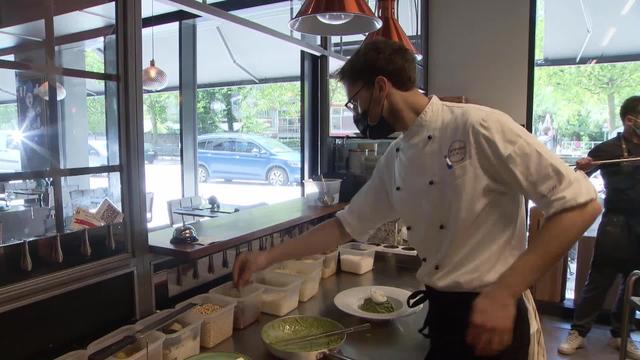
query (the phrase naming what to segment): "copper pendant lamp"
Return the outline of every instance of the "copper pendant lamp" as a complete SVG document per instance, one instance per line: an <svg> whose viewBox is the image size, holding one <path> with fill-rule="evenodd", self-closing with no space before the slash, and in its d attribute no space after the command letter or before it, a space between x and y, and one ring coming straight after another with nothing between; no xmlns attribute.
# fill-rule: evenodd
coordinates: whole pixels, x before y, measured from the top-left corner
<svg viewBox="0 0 640 360"><path fill-rule="evenodd" d="M377 31L369 33L363 42L363 44L378 38L382 38L398 42L402 44L413 52L418 60L422 59L422 54L418 53L399 23L396 17L395 4L395 0L378 0L376 12L379 17L382 21L382 27Z"/></svg>
<svg viewBox="0 0 640 360"><path fill-rule="evenodd" d="M322 36L340 36L362 34L368 33L379 29L382 25L382 20L376 17L371 9L365 0L306 0L297 14L289 23L290 29L304 33Z"/></svg>

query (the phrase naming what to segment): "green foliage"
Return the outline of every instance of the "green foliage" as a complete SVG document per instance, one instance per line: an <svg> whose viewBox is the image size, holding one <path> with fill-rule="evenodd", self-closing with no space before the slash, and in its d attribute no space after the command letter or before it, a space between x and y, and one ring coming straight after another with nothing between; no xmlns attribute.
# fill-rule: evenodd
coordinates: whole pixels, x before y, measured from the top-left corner
<svg viewBox="0 0 640 360"><path fill-rule="evenodd" d="M263 134L270 128L272 117L277 116L281 118L300 118L300 85L298 81L288 83L278 83L233 87L202 89L198 90L196 107L197 111L197 124L199 134L224 131L221 124L226 124L227 131L239 131L247 133ZM236 129L236 123L242 123L241 129Z"/></svg>
<svg viewBox="0 0 640 360"><path fill-rule="evenodd" d="M330 106L341 106L345 104L348 100L347 96L346 91L343 85L340 81L333 79L329 79L330 95Z"/></svg>
<svg viewBox="0 0 640 360"><path fill-rule="evenodd" d="M548 114L553 118L553 124L560 139L571 140L602 141L604 136L603 127L613 131L622 125L618 115L618 110L623 100L637 92L637 86L640 82L640 63L619 63L556 67L539 67L535 69L534 100L534 132L540 134L539 129Z"/></svg>
<svg viewBox="0 0 640 360"><path fill-rule="evenodd" d="M157 135L163 133L175 133L179 127L179 116L178 112L179 104L179 95L177 91L168 92L150 93L144 95L144 117L149 120L151 127L152 137L154 145L157 145Z"/></svg>
<svg viewBox="0 0 640 360"><path fill-rule="evenodd" d="M87 103L88 125L90 133L94 135L106 135L106 121L105 100L104 96L91 96L86 98Z"/></svg>
<svg viewBox="0 0 640 360"><path fill-rule="evenodd" d="M87 71L91 71L95 72L104 73L104 59L97 51L89 50L85 50L85 67Z"/></svg>
<svg viewBox="0 0 640 360"><path fill-rule="evenodd" d="M13 104L4 104L0 105L0 130L12 130L17 129L18 125L18 119L17 106L14 102Z"/></svg>

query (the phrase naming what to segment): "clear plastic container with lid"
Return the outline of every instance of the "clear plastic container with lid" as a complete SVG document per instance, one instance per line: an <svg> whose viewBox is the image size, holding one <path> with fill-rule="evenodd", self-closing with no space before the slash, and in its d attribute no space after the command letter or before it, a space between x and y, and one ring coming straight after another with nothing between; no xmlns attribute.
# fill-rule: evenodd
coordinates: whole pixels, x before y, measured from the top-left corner
<svg viewBox="0 0 640 360"><path fill-rule="evenodd" d="M305 302L312 298L319 291L319 283L321 279L321 275L323 262L323 257L319 256L313 258L297 260L291 260L279 263L275 265L270 269L276 272L300 276L302 279L299 301Z"/></svg>
<svg viewBox="0 0 640 360"><path fill-rule="evenodd" d="M230 300L236 301L233 324L235 329L243 329L256 321L259 317L261 310L261 297L264 289L256 284L250 284L241 289L237 289L231 281L209 291L209 294L214 294Z"/></svg>
<svg viewBox="0 0 640 360"><path fill-rule="evenodd" d="M187 319L195 321L202 320L200 339L200 346L207 348L211 348L228 338L233 334L233 325L234 309L236 305L236 301L214 294L201 294L177 305L176 309L191 303L200 304L185 313Z"/></svg>
<svg viewBox="0 0 640 360"><path fill-rule="evenodd" d="M339 249L340 255L340 266L342 271L358 274L363 274L372 270L376 251L374 246L354 242L353 242L342 245Z"/></svg>
<svg viewBox="0 0 640 360"><path fill-rule="evenodd" d="M122 327L107 335L91 343L87 348L87 356L92 354L122 339L123 337L132 335L137 337L137 341L133 344L129 345L115 354L106 359L110 360L117 359L140 360L152 360L162 358L162 345L165 338L165 335L157 331L151 331L145 334L138 334L138 331L143 327L138 325L131 325Z"/></svg>
<svg viewBox="0 0 640 360"><path fill-rule="evenodd" d="M323 260L322 275L323 279L330 277L336 273L338 257L338 249L324 254Z"/></svg>
<svg viewBox="0 0 640 360"><path fill-rule="evenodd" d="M200 353L200 338L202 319L197 319L193 317L189 317L187 312L170 321L157 331L163 332L165 336L162 348L162 360L184 360ZM144 319L139 321L136 325L143 327L150 324L171 313L175 309L168 309L159 312Z"/></svg>
<svg viewBox="0 0 640 360"><path fill-rule="evenodd" d="M261 297L262 307L262 312L277 316L282 316L292 311L297 308L302 280L300 276L276 272L267 270L254 274L253 281L264 289Z"/></svg>
<svg viewBox="0 0 640 360"><path fill-rule="evenodd" d="M59 357L54 360L87 360L88 356L88 354L86 350L75 350L77 351L70 352Z"/></svg>

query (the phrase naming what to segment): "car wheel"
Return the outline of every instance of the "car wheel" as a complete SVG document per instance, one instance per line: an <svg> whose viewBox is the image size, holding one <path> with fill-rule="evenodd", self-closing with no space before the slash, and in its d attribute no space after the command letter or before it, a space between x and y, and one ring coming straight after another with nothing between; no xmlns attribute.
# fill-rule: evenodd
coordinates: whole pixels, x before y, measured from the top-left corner
<svg viewBox="0 0 640 360"><path fill-rule="evenodd" d="M198 168L198 179L199 183L206 183L209 179L209 172L206 167L205 167L201 165Z"/></svg>
<svg viewBox="0 0 640 360"><path fill-rule="evenodd" d="M286 170L280 167L273 167L268 171L267 176L267 180L271 185L278 186L286 185L289 183L289 179Z"/></svg>

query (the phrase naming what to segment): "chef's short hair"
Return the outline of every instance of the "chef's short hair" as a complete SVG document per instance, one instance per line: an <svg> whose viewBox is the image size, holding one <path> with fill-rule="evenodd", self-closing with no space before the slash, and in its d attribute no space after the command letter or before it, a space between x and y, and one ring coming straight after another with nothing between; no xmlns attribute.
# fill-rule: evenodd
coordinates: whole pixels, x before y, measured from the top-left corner
<svg viewBox="0 0 640 360"><path fill-rule="evenodd" d="M363 44L335 74L336 78L343 83L372 85L378 76L382 76L389 80L396 89L403 91L408 91L416 87L416 59L414 53L399 43L384 39L377 39L370 42Z"/></svg>
<svg viewBox="0 0 640 360"><path fill-rule="evenodd" d="M623 121L628 116L639 116L640 112L640 96L631 96L624 101L620 109L620 117Z"/></svg>

